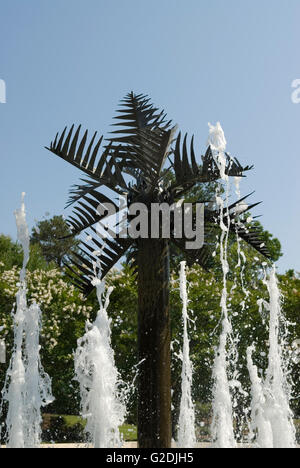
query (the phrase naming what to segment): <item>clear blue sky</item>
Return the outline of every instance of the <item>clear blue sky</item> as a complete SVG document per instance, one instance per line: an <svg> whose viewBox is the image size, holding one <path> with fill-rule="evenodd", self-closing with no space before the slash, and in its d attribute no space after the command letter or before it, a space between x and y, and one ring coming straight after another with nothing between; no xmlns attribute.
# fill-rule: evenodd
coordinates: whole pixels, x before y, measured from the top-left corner
<svg viewBox="0 0 300 468"><path fill-rule="evenodd" d="M81 123L92 131L107 132L120 98L132 90L149 94L154 102L163 107L184 132L195 133L199 156L204 151L208 133L207 123L220 121L224 129L230 152L246 164L254 164L255 168L242 185L243 194L256 190L253 200L265 202L254 213L263 215L262 222L283 244L284 257L279 263L281 271L292 267L300 272L299 238L300 224L299 210L300 161L300 106L291 102L292 81L300 77L300 0L184 0L0 0L0 79L5 80L7 88L7 104L0 104L0 155L1 161L0 194L1 232L15 237L14 209L18 206L21 192L27 191L28 218L31 225L47 213L62 214L70 185L78 181L80 173L42 148L66 125Z"/></svg>

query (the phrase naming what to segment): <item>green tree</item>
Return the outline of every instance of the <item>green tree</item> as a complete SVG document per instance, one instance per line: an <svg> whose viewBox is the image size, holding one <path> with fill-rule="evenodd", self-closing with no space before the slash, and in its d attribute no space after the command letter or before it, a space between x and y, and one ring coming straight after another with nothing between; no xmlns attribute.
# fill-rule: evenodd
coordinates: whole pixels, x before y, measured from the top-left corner
<svg viewBox="0 0 300 468"><path fill-rule="evenodd" d="M49 263L54 262L59 267L61 267L67 256L70 253L71 249L76 249L78 242L75 238L70 236L70 230L67 223L62 216L55 216L52 218L38 222L36 227L33 228L31 236L31 244L39 246L44 257L48 264Z"/></svg>
<svg viewBox="0 0 300 468"><path fill-rule="evenodd" d="M300 370L299 366L300 362L300 274L292 270L288 270L285 274L279 276L279 284L282 296L283 311L289 323L289 342L290 346L289 350L292 354L291 365L291 373L294 386L294 397L292 401L292 405L296 416L300 417L300 401L299 397L300 393Z"/></svg>
<svg viewBox="0 0 300 468"><path fill-rule="evenodd" d="M11 237L1 234L0 237L0 260L7 269L11 269L14 265L21 266L23 259L23 254L21 246L16 242L13 241Z"/></svg>
<svg viewBox="0 0 300 468"><path fill-rule="evenodd" d="M9 270L15 267L21 267L23 263L23 253L21 245L17 242L12 240L12 238L1 233L0 238L0 261L5 269ZM40 247L38 244L30 246L30 259L28 263L27 267L29 271L33 271L37 269L46 269L50 267L45 260Z"/></svg>

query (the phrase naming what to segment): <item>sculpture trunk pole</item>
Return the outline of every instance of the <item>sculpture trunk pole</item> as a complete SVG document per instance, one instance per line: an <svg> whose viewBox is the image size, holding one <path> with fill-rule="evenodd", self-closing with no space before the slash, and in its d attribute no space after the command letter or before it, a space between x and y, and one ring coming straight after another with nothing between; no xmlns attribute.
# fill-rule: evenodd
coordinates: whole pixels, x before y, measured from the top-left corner
<svg viewBox="0 0 300 468"><path fill-rule="evenodd" d="M138 308L138 331L139 367L138 421L138 440L140 448L169 448L171 444L171 367L170 346L171 340L169 290L169 242L162 240L142 239L139 244L138 259L138 287L139 291Z"/></svg>

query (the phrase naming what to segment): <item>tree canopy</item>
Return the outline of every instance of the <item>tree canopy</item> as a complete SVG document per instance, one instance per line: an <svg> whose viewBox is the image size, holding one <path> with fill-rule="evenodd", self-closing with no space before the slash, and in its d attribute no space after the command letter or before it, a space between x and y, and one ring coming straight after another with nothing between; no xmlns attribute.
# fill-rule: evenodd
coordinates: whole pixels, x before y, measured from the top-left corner
<svg viewBox="0 0 300 468"><path fill-rule="evenodd" d="M40 248L43 256L48 264L54 262L57 267L62 267L64 261L67 261L67 255L70 253L71 249L76 249L78 242L74 237L70 236L71 232L68 225L62 216L55 216L50 219L43 220L38 222L36 227L33 228L31 236L31 241L32 245L38 245Z"/></svg>

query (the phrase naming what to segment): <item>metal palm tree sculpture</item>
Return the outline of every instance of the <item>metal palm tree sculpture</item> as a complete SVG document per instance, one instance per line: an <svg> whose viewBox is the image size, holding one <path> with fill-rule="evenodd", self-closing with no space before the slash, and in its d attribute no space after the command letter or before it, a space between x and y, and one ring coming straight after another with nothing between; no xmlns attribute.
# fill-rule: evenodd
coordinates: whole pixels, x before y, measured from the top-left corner
<svg viewBox="0 0 300 468"><path fill-rule="evenodd" d="M234 207L242 200L230 206L226 213L213 209L205 209L205 243L200 249L186 249L186 239L184 233L180 239L175 232L174 222L171 226L170 238L165 238L160 231L158 238L133 238L121 236L116 230L111 238L104 239L99 236L95 227L106 216L98 207L111 203L114 198L107 195L108 189L118 195L127 197L128 205L139 202L149 207L154 203L166 203L170 206L184 198L195 185L217 181L221 175L210 146L202 157L201 164L197 162L192 138L189 144L187 134L183 139L171 122L166 119L166 114L153 106L147 96L130 93L124 99L116 117L115 128L111 137L103 141L102 135L98 140L96 132L88 144L88 131L80 136L81 126L74 133L74 127L59 134L47 149L84 172L87 177L71 191L70 204L75 204L73 214L68 221L74 236L90 228L92 233L90 241L82 242L82 253L74 253L78 260L72 274L75 283L86 295L92 290L91 279L94 275L95 250L101 250L101 276L105 276L130 248L134 253L138 276L138 342L139 358L138 427L139 446L143 448L156 448L171 447L171 395L169 279L170 244L174 244L184 251L187 261L191 264L197 263L208 269L216 240L216 232L220 227L221 216L231 230L264 255L268 256L267 248L263 246L257 229L246 222L235 223ZM225 175L242 177L251 167L242 167L239 162L226 154L227 161ZM122 210L116 204L116 210ZM203 203L210 201L198 200Z"/></svg>

